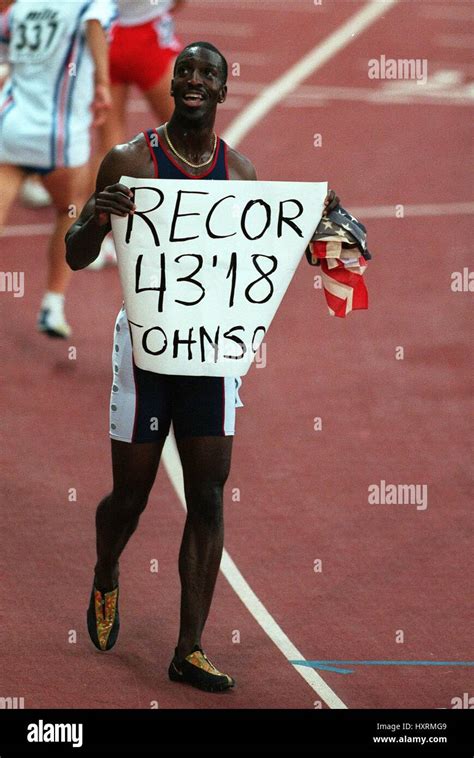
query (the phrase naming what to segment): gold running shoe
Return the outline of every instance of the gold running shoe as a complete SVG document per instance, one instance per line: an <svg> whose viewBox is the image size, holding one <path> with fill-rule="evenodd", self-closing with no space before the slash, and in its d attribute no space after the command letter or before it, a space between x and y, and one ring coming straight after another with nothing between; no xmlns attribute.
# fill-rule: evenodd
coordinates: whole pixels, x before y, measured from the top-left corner
<svg viewBox="0 0 474 758"><path fill-rule="evenodd" d="M110 592L103 593L96 589L93 584L87 615L87 624L89 635L95 647L102 651L110 650L116 644L120 626L118 600L119 592L118 586Z"/></svg>
<svg viewBox="0 0 474 758"><path fill-rule="evenodd" d="M175 655L169 667L168 673L170 680L188 684L202 690L210 692L219 692L227 690L235 686L235 681L232 677L217 670L200 647L196 645L191 652L191 653L181 660L177 657L177 650L175 650Z"/></svg>

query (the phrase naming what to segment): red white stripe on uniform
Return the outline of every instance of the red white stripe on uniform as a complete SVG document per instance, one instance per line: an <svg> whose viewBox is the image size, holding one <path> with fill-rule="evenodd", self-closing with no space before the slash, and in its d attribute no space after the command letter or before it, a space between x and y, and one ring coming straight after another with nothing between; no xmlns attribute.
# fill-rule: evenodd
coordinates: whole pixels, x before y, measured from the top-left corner
<svg viewBox="0 0 474 758"><path fill-rule="evenodd" d="M77 54L81 35L77 34L65 67L60 85L58 101L57 121L55 155L55 165L58 167L66 165L65 146L66 122L66 113L69 94L72 87L76 73L72 67L77 61Z"/></svg>
<svg viewBox="0 0 474 758"><path fill-rule="evenodd" d="M13 97L10 95L4 102L1 107L0 110L0 114L3 114L4 112L13 101Z"/></svg>
<svg viewBox="0 0 474 758"><path fill-rule="evenodd" d="M322 282L327 303L330 314L340 317L345 317L351 310L368 309L368 293L363 277L368 262L360 255L357 248L344 248L341 243L336 241L326 242L319 241L310 243L310 249L313 257L320 259Z"/></svg>

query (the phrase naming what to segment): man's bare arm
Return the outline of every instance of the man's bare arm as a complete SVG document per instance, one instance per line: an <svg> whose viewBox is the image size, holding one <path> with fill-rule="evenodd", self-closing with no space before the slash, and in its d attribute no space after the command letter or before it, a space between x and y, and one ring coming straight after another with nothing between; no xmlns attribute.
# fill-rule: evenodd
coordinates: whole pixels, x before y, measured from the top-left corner
<svg viewBox="0 0 474 758"><path fill-rule="evenodd" d="M110 90L108 48L106 33L100 22L95 19L87 20L86 32L86 36L88 44L94 63L94 99L91 107L93 114L93 126L100 126L104 123L112 105Z"/></svg>
<svg viewBox="0 0 474 758"><path fill-rule="evenodd" d="M90 197L77 220L68 231L66 235L66 259L69 266L75 271L86 267L97 258L104 238L111 229L110 214L125 216L135 209L129 188L119 182L122 175L134 175L136 171L136 148L132 143L115 147L107 154L102 163L98 174L95 193Z"/></svg>
<svg viewBox="0 0 474 758"><path fill-rule="evenodd" d="M228 157L229 179L234 180L254 181L257 180L257 176L255 168L252 162L247 157L235 150L228 148Z"/></svg>

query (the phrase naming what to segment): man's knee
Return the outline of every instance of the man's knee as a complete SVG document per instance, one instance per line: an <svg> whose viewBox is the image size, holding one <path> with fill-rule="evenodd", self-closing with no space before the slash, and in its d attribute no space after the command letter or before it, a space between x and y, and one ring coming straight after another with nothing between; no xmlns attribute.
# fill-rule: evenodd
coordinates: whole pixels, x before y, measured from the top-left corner
<svg viewBox="0 0 474 758"><path fill-rule="evenodd" d="M141 492L136 490L125 492L114 490L111 495L111 506L113 511L118 512L124 515L132 517L137 517L145 510L148 500L148 492Z"/></svg>
<svg viewBox="0 0 474 758"><path fill-rule="evenodd" d="M194 519L197 519L210 528L217 528L221 526L223 518L223 484L214 482L203 482L198 485L189 488L186 497L189 515Z"/></svg>

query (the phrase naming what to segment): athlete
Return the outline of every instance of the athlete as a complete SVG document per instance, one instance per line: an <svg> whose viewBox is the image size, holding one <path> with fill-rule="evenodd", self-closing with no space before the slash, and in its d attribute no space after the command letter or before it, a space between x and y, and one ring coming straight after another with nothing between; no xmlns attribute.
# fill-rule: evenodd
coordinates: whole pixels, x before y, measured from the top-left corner
<svg viewBox="0 0 474 758"><path fill-rule="evenodd" d="M175 35L173 14L185 0L156 0L152 3L148 0L118 0L118 19L113 29L109 53L112 103L112 108L99 132L100 136L102 156L111 148L125 139L125 129L126 103L130 86L135 84L144 95L156 118L160 123L169 120L174 106L170 91L170 85L175 60L182 46Z"/></svg>
<svg viewBox="0 0 474 758"><path fill-rule="evenodd" d="M116 14L112 0L91 0L85 3L80 0L17 0L5 9L0 19L1 41L8 44L10 73L0 95L0 230L25 177L37 173L52 197L56 212L56 225L49 244L47 287L38 318L38 330L50 336L66 338L71 333L64 314L64 297L71 273L64 260L63 238L75 209L82 206L87 195L90 146L89 127L92 121L100 124L110 103L106 30Z"/></svg>
<svg viewBox="0 0 474 758"><path fill-rule="evenodd" d="M52 202L51 197L41 182L40 177L29 173L23 182L19 195L20 202L26 207L31 208L41 208L50 206ZM8 59L8 53L7 36L3 37L1 30L0 33L0 91L8 76L9 72ZM1 14L12 5L13 0L0 0L0 14ZM0 23L8 32L8 17L6 13L3 17L0 15Z"/></svg>
<svg viewBox="0 0 474 758"><path fill-rule="evenodd" d="M180 625L177 646L167 674L174 681L186 683L207 691L224 691L234 686L234 679L214 666L202 649L201 638L210 607L223 549L223 489L229 473L235 422L235 408L241 404L238 395L239 380L232 378L163 375L142 370L134 364L126 312L123 307L116 320L110 419L113 477L113 490L99 504L96 514L97 560L87 617L90 638L99 650L109 650L116 642L119 629L119 557L137 526L155 479L164 442L172 420L183 471L187 509L187 515L179 556L181 591ZM175 107L168 123L139 135L127 143L114 147L104 159L98 174L96 191L66 236L68 262L74 270L86 267L98 254L103 238L111 230L110 215L126 216L135 211L130 189L119 182L123 174L139 178L227 180L256 180L255 168L249 159L227 146L214 130L217 106L226 100L227 63L222 54L208 42L196 42L184 48L177 58L171 86ZM159 418L159 430L149 428L151 417Z"/></svg>
<svg viewBox="0 0 474 758"><path fill-rule="evenodd" d="M184 0L156 0L152 3L148 0L118 0L118 17L113 29L109 52L112 107L99 131L99 148L93 167L93 183L102 159L111 148L126 139L126 108L131 85L140 88L159 124L170 119L174 105L170 92L170 86L175 59L182 46L175 35L174 12L184 4ZM113 238L110 233L105 238L98 257L88 267L88 271L98 271L109 265L116 265L117 260Z"/></svg>

